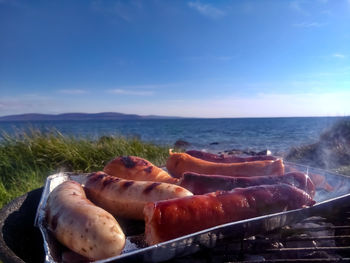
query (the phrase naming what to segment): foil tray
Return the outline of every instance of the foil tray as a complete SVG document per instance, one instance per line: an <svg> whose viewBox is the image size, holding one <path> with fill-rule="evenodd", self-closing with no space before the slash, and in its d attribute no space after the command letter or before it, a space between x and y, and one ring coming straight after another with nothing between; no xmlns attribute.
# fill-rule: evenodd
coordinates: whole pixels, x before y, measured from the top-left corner
<svg viewBox="0 0 350 263"><path fill-rule="evenodd" d="M316 202L315 206L305 208L281 212L229 223L217 226L171 240L151 246L147 246L144 241L144 237L142 233L138 233L135 235L128 235L128 232L132 233L134 231L126 231L126 245L121 255L102 260L94 261L99 263L112 262L129 262L130 260L148 262L160 262L187 255L194 253L202 249L215 247L215 245L223 240L240 240L247 237L266 232L291 224L295 223L311 216L321 216L325 214L333 213L337 209L341 209L350 202L350 177L345 176L314 168L296 164L285 162L287 169L291 171L296 170L309 174L312 179L317 180L316 194L314 198ZM48 176L37 211L35 221L35 226L39 228L42 234L44 242L45 258L45 262L54 263L61 262L62 251L67 248L63 248L45 227L45 209L48 196L53 189L58 185L69 179L74 180L83 185L86 179L86 174L60 173ZM123 229L143 229L143 223L139 221L134 221L122 220L122 224L118 218L117 220Z"/></svg>

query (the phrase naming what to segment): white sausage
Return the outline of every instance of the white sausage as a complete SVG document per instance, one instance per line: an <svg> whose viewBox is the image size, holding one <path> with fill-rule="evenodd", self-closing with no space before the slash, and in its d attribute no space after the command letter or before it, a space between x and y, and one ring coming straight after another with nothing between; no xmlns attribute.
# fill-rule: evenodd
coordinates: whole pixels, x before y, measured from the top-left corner
<svg viewBox="0 0 350 263"><path fill-rule="evenodd" d="M125 236L117 221L110 213L95 205L87 199L84 190L80 184L72 180L68 180L56 187L50 194L47 202L46 213L46 220L49 230L53 233L57 240L75 252L92 260L97 260L119 255L125 246Z"/></svg>

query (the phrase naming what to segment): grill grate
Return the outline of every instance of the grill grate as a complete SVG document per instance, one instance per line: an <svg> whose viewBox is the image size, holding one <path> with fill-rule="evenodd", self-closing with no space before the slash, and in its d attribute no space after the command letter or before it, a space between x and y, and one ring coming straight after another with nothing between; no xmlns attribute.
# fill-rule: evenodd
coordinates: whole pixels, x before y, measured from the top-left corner
<svg viewBox="0 0 350 263"><path fill-rule="evenodd" d="M235 262L244 263L267 262L350 262L350 207L326 217L310 217L301 222L294 225L285 227L266 234L239 240L220 240L215 248L204 248L195 254L172 260L171 262L180 262L184 263L189 262Z"/></svg>

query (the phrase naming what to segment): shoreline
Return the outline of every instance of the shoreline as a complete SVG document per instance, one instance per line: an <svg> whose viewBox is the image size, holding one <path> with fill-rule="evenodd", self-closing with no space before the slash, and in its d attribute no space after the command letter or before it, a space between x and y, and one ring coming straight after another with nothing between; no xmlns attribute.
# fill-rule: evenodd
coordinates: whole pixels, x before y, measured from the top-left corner
<svg viewBox="0 0 350 263"><path fill-rule="evenodd" d="M14 198L43 185L47 176L60 171L83 172L91 172L101 170L107 162L116 156L134 155L144 158L159 166L165 163L169 153L169 148L173 148L173 145L160 145L148 142L135 137L131 138L111 136L102 136L95 140L64 135L58 131L52 131L48 133L43 133L38 130L31 130L31 132L14 135L2 135L4 139L0 141L0 190L0 207ZM303 145L292 148L283 156L285 160L320 168L343 174L350 175L350 120L335 123L328 131L321 134L315 143ZM233 151L231 147L225 147L226 154L237 154L237 150ZM242 148L238 151L243 154L252 154L252 150ZM259 151L270 150L274 156L276 153L272 150L265 147ZM187 143L186 149L197 149ZM208 151L215 153L212 149ZM221 144L213 144L217 146Z"/></svg>

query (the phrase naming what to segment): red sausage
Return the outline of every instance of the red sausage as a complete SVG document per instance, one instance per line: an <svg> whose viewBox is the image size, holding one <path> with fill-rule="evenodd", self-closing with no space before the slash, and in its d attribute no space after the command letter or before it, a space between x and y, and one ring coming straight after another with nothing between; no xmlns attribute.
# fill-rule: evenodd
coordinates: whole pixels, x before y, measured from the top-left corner
<svg viewBox="0 0 350 263"><path fill-rule="evenodd" d="M211 227L226 223L277 212L313 205L315 202L307 193L293 186L285 184L279 184L277 185L270 185L256 186L245 188L237 188L231 191L220 191L203 195L197 195L164 201L155 202L151 202L146 205L144 209L145 221L145 234L146 242L151 245L162 242Z"/></svg>
<svg viewBox="0 0 350 263"><path fill-rule="evenodd" d="M196 195L201 194L212 192L219 190L231 190L238 187L245 187L261 185L270 185L280 183L284 183L295 186L300 189L304 190L313 198L315 194L315 187L313 183L309 177L305 174L300 172L291 172L286 174L282 176L264 176L242 177L234 177L218 175L209 175L201 174L190 172L185 172L180 180L179 185L187 189Z"/></svg>
<svg viewBox="0 0 350 263"><path fill-rule="evenodd" d="M226 156L222 154L216 154L195 150L188 150L190 151L186 151L186 153L194 157L207 161L218 163L235 163L246 162L255 161L272 160L276 160L277 158L273 156L269 156L265 155L258 156L240 157L232 155Z"/></svg>
<svg viewBox="0 0 350 263"><path fill-rule="evenodd" d="M180 178L184 172L194 172L202 174L217 174L238 177L249 177L253 176L274 175L279 176L284 174L284 165L282 159L272 160L256 161L240 163L216 163L203 160L192 156L186 153L175 153L170 150L169 155L167 161L166 166L171 175L177 178Z"/></svg>

